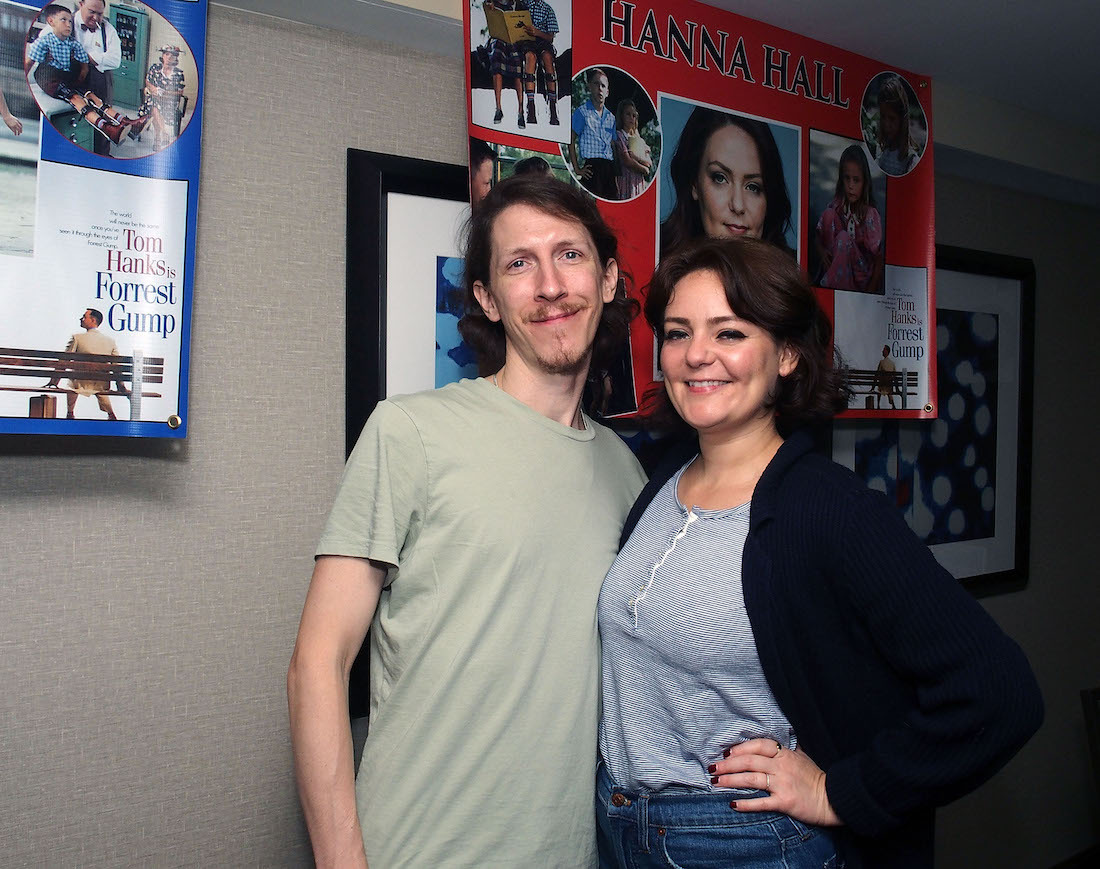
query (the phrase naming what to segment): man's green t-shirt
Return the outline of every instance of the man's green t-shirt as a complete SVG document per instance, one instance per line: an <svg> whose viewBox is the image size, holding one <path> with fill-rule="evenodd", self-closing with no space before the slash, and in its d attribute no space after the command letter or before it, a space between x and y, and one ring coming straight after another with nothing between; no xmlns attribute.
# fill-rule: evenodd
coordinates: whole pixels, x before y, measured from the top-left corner
<svg viewBox="0 0 1100 869"><path fill-rule="evenodd" d="M370 867L557 867L577 869L596 865L593 790L598 719L599 655L596 608L600 584L615 555L622 522L645 480L639 464L616 435L586 417L584 432L550 421L485 380L467 380L437 390L383 401L370 418L353 453L317 553L364 557L391 565L372 626L370 654L370 729L357 779L357 802Z"/></svg>

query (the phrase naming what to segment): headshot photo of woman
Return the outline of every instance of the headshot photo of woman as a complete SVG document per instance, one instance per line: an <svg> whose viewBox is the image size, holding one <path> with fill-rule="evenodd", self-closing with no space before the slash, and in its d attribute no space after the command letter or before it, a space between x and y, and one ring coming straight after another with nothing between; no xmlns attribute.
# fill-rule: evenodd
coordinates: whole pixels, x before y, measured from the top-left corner
<svg viewBox="0 0 1100 869"><path fill-rule="evenodd" d="M661 221L660 257L699 237L757 237L794 254L798 249L797 232L791 216L798 213L798 130L671 98L661 99L661 123L672 158L661 169L660 182Z"/></svg>

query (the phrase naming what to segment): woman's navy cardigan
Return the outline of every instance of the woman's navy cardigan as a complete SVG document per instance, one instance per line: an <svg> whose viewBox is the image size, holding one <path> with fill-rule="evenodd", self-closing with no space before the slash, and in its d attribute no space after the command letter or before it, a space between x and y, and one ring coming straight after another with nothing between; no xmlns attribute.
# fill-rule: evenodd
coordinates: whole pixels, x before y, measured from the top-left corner
<svg viewBox="0 0 1100 869"><path fill-rule="evenodd" d="M883 495L871 490L851 472L815 452L808 432L797 432L786 440L765 470L754 491L741 571L745 604L766 680L807 753L826 773L826 789L832 805L845 824L840 836L849 867L930 867L933 859L933 809L976 788L1003 766L1040 726L1043 710L1039 688L1022 651L930 553ZM657 469L626 521L624 541L657 491L698 448L687 444L673 449Z"/></svg>

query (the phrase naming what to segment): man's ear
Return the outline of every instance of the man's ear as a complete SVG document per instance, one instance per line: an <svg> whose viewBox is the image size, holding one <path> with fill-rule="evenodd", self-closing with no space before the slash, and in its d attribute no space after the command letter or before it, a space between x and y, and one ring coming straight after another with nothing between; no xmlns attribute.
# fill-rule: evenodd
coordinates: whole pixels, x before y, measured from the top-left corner
<svg viewBox="0 0 1100 869"><path fill-rule="evenodd" d="M480 281L475 281L473 285L473 292L483 312L488 319L493 322L499 322L501 317L491 293L487 287Z"/></svg>
<svg viewBox="0 0 1100 869"><path fill-rule="evenodd" d="M602 295L603 304L609 304L614 300L618 289L619 279L619 269L617 263L614 259L609 259L603 278Z"/></svg>
<svg viewBox="0 0 1100 869"><path fill-rule="evenodd" d="M785 343L780 351L779 358L779 376L784 377L789 375L796 369L800 356L797 350Z"/></svg>

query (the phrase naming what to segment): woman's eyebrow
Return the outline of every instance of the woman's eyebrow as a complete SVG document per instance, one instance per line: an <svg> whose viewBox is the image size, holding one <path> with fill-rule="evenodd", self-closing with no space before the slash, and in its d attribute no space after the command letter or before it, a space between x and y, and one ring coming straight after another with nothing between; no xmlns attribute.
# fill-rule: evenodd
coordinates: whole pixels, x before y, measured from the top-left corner
<svg viewBox="0 0 1100 869"><path fill-rule="evenodd" d="M722 162L718 160L710 160L707 165L708 169L711 168L716 167L726 174L731 175L737 174ZM762 171L757 173L749 173L741 176L745 178L758 178L762 179L763 175Z"/></svg>

